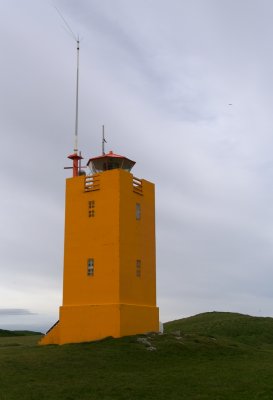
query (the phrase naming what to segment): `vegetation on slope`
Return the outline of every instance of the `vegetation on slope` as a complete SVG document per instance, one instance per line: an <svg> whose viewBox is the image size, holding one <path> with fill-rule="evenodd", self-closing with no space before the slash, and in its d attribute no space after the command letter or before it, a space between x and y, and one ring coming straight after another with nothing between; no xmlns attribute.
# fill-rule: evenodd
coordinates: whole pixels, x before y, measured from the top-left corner
<svg viewBox="0 0 273 400"><path fill-rule="evenodd" d="M273 399L273 343L268 340L272 319L254 319L250 317L227 313L208 313L166 324L167 334L161 335L154 334L133 336L119 339L110 338L97 342L58 346L35 346L39 337L8 337L0 339L0 399L7 400L55 400L117 400L161 399L182 400L264 400ZM244 334L236 335L236 324L239 332L244 325ZM238 316L238 326L235 320ZM151 346L147 345L146 341L150 342ZM154 351L147 349L155 347Z"/></svg>
<svg viewBox="0 0 273 400"><path fill-rule="evenodd" d="M223 338L235 340L247 344L259 345L262 344L273 344L273 318L255 317L236 313L222 312L209 312L178 320L166 323L164 326L165 331L168 332L179 329L184 333L191 333L218 338Z"/></svg>
<svg viewBox="0 0 273 400"><path fill-rule="evenodd" d="M0 329L0 337L9 337L20 336L24 336L41 335L41 333L40 332L28 331L29 330L18 331L14 330L16 331L4 330Z"/></svg>

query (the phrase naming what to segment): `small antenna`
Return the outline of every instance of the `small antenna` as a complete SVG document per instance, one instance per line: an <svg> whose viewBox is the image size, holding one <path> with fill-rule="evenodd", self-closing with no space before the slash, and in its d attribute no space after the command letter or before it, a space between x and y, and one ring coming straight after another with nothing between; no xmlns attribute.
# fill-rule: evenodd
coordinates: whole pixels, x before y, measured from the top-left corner
<svg viewBox="0 0 273 400"><path fill-rule="evenodd" d="M105 138L104 129L104 125L102 125L102 155L105 155L105 143L107 143L106 139Z"/></svg>

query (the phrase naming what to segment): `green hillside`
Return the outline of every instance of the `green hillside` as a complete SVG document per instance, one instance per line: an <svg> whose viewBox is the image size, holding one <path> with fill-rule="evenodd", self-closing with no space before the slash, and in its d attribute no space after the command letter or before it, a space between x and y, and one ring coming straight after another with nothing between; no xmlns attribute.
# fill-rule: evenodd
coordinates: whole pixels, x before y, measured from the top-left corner
<svg viewBox="0 0 273 400"><path fill-rule="evenodd" d="M222 312L212 312L195 315L191 317L169 322L164 325L164 328L166 332L181 330L182 333L194 333L205 336L230 339L238 341L242 343L257 345L266 344L273 344L273 318L255 317L236 313Z"/></svg>
<svg viewBox="0 0 273 400"><path fill-rule="evenodd" d="M39 332L27 331L29 330L18 331L14 330L16 331L4 330L0 329L0 337L7 337L22 336L26 336L41 335L41 333Z"/></svg>
<svg viewBox="0 0 273 400"><path fill-rule="evenodd" d="M154 334L132 336L119 339L108 338L97 342L58 346L36 346L39 336L0 337L0 400L7 400L98 400L137 400L141 399L204 400L268 400L273 398L273 343L271 333L273 329L273 318L258 318L237 314L216 312L203 314L167 323L165 327L168 332L162 335Z"/></svg>

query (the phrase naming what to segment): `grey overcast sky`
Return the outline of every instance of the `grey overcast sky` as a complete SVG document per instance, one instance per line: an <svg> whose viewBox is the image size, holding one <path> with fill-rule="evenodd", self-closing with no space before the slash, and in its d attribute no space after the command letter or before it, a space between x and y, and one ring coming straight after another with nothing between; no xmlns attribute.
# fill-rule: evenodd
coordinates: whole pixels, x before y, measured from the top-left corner
<svg viewBox="0 0 273 400"><path fill-rule="evenodd" d="M157 288L160 319L164 321L213 310L242 312L254 315L273 316L273 75L273 2L267 0L53 0L72 28L81 37L79 143L85 159L100 154L101 126L106 125L107 148L137 161L133 174L156 183L157 235ZM62 300L62 275L65 178L71 174L62 168L70 164L66 157L73 150L76 52L75 43L49 0L0 0L0 45L1 49L0 98L1 166L0 229L0 328L28 328L45 330L58 319L58 308Z"/></svg>

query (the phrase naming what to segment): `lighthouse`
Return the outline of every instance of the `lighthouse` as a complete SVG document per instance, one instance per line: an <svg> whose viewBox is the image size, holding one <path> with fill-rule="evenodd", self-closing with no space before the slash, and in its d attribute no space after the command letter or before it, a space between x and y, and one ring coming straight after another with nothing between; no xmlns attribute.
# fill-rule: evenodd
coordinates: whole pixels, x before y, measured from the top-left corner
<svg viewBox="0 0 273 400"><path fill-rule="evenodd" d="M126 157L110 152L106 154L104 147L105 140L103 126L102 147L102 155L90 158L87 164L88 173L83 173L81 168L82 156L78 149L79 62L80 42L60 13L62 18L75 38L77 49L76 100L74 153L67 157L73 162L73 175L66 180L65 213L64 255L63 290L63 301L59 311L59 319L48 331L40 341L41 345L54 344L77 343L97 340L111 336L115 338L159 330L159 311L156 305L156 267L155 244L155 203L154 184L144 179L136 178L131 172L135 162Z"/></svg>
<svg viewBox="0 0 273 400"><path fill-rule="evenodd" d="M131 171L135 162L126 157L111 152L89 159L87 165L89 173L81 174L79 168L80 156L76 153L68 157L73 161L73 177L66 179L65 218L63 291L63 303L59 310L59 320L43 337L39 344L60 344L92 341L111 336L115 338L159 330L159 310L156 305L155 203L155 192L154 184L144 179L136 178Z"/></svg>

